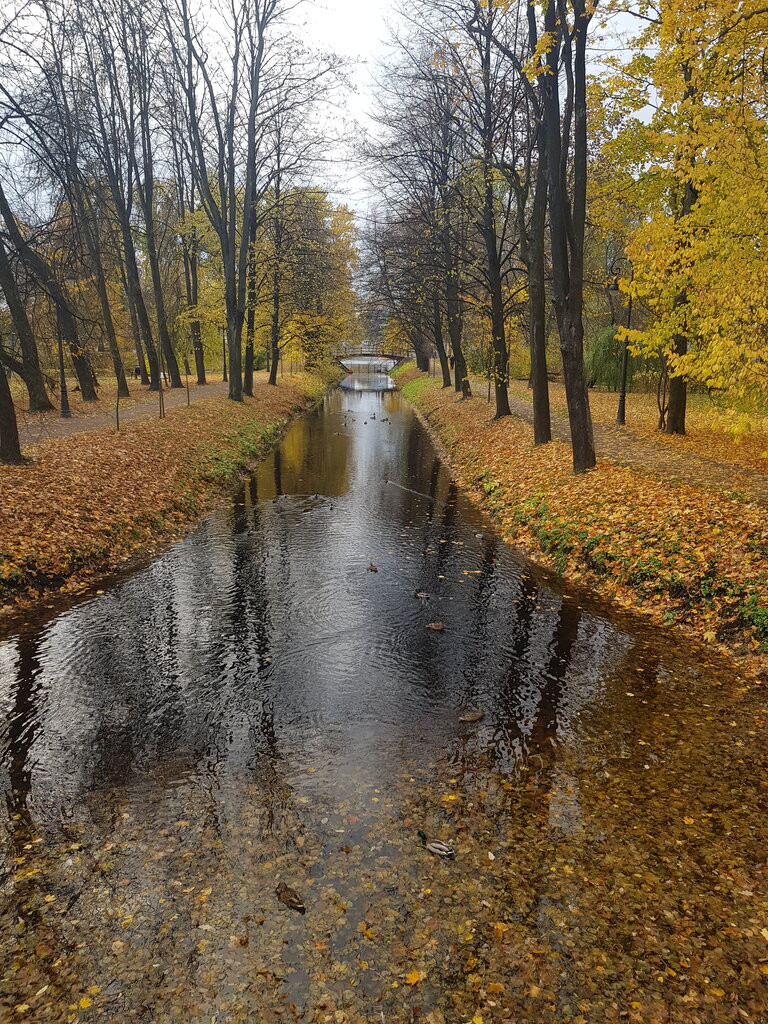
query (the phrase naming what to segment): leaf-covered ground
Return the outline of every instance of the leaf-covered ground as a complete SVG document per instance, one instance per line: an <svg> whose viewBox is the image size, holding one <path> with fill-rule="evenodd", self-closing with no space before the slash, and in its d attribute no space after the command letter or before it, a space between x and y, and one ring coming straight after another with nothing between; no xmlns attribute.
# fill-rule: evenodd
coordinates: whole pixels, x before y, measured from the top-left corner
<svg viewBox="0 0 768 1024"><path fill-rule="evenodd" d="M302 374L287 378L276 388L260 382L241 405L220 397L169 410L165 420L148 416L126 423L120 433L108 428L87 430L70 437L51 440L24 450L31 461L23 466L0 466L0 606L56 588L74 592L86 586L89 578L115 569L138 549L171 538L209 506L211 499L235 480L241 470L267 449L292 416L322 395L328 383L318 375Z"/></svg>
<svg viewBox="0 0 768 1024"><path fill-rule="evenodd" d="M745 499L721 482L714 470L706 486L689 486L679 481L685 470L677 463L674 481L666 476L665 441L659 442L658 477L646 462L641 470L603 458L591 473L573 477L569 446L559 439L540 449L533 448L530 425L515 416L496 422L485 400L459 401L452 390L440 390L439 381L405 367L398 378L402 388L442 440L460 483L469 489L497 519L506 539L571 579L584 581L623 605L646 610L666 625L679 625L700 640L721 645L752 670L766 672L768 664L768 517L763 504ZM633 448L628 440L624 459L631 464ZM696 474L701 475L703 462L694 454Z"/></svg>
<svg viewBox="0 0 768 1024"><path fill-rule="evenodd" d="M625 432L651 439L664 450L693 454L763 473L768 473L768 417L752 417L748 420L737 416L727 417L705 396L690 396L687 413L687 437L662 434L658 432L658 409L655 394L628 393ZM590 390L590 405L594 422L610 427L615 425L618 395L613 392ZM567 409L564 385L552 383L550 387L550 399L554 415L567 417ZM510 383L510 390L516 399L531 402L531 393L525 382L517 380Z"/></svg>

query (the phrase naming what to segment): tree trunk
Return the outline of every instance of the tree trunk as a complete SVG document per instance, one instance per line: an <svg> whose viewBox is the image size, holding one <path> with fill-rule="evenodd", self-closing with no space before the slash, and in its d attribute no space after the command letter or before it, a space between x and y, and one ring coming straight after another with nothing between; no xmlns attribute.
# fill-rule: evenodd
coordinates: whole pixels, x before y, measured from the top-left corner
<svg viewBox="0 0 768 1024"><path fill-rule="evenodd" d="M30 412L42 412L52 410L53 406L48 396L43 375L40 367L37 347L25 307L17 286L4 245L0 238L0 286L5 296L20 346L23 371L21 375L28 393Z"/></svg>
<svg viewBox="0 0 768 1024"><path fill-rule="evenodd" d="M486 188L484 224L484 237L486 248L489 292L491 304L492 325L493 363L492 369L495 399L495 418L498 419L511 414L508 396L508 354L506 339L504 307L501 272L494 221L493 204L493 192L488 182Z"/></svg>
<svg viewBox="0 0 768 1024"><path fill-rule="evenodd" d="M415 353L417 369L422 372L429 372L430 366L430 344L425 335L417 328L410 332L411 342Z"/></svg>
<svg viewBox="0 0 768 1024"><path fill-rule="evenodd" d="M561 336L561 351L563 362L564 378L575 473L583 472L596 464L592 421L590 413L584 368L583 351L583 324L581 315L574 315L568 310L565 315Z"/></svg>
<svg viewBox="0 0 768 1024"><path fill-rule="evenodd" d="M277 384L277 375L279 366L280 352L279 342L280 338L281 281L280 271L276 266L273 276L273 302L271 326L271 360L269 382L273 386Z"/></svg>
<svg viewBox="0 0 768 1024"><path fill-rule="evenodd" d="M158 391L161 385L160 374L160 362L153 338L151 324L140 281L136 259L136 254L129 222L123 223L123 215L118 211L123 239L124 261L129 298L129 302L137 318L140 332L146 351L149 365L150 391Z"/></svg>
<svg viewBox="0 0 768 1024"><path fill-rule="evenodd" d="M254 372L254 361L255 309L257 297L257 269L254 248L256 232L256 210L253 206L249 220L249 247L247 273L247 289L246 304L247 308L246 319L246 343L245 350L243 390L248 396L253 396Z"/></svg>
<svg viewBox="0 0 768 1024"><path fill-rule="evenodd" d="M80 211L83 222L83 232L94 269L97 292L99 299L104 327L113 364L117 385L118 397L127 399L130 395L126 379L123 361L119 349L108 293L107 283L100 251L96 235L93 230L93 224L89 222L90 211L81 202Z"/></svg>
<svg viewBox="0 0 768 1024"><path fill-rule="evenodd" d="M281 192L281 180L279 164L275 187L275 205L276 213L274 224L275 264L273 274L273 301L271 331L271 361L269 383L276 386L280 351L279 347L280 337L281 287L281 268L283 237L283 225L280 208Z"/></svg>
<svg viewBox="0 0 768 1024"><path fill-rule="evenodd" d="M686 435L687 383L683 376L670 376L669 383L668 403L666 412L665 431L668 434ZM687 351L687 340L685 336L679 334L674 337L674 351L676 355L685 355Z"/></svg>
<svg viewBox="0 0 768 1024"><path fill-rule="evenodd" d="M122 398L130 398L122 357L120 353L108 295L107 285L100 256L96 256L96 282L104 325L117 382L118 396Z"/></svg>
<svg viewBox="0 0 768 1024"><path fill-rule="evenodd" d="M20 446L16 414L4 364L0 359L0 462L12 464L18 464L23 462Z"/></svg>
<svg viewBox="0 0 768 1024"><path fill-rule="evenodd" d="M455 390L466 398L471 397L471 390L462 345L462 339L463 327L458 282L458 267L451 251L449 241L446 253L448 270L445 283L448 327L451 346L454 360Z"/></svg>
<svg viewBox="0 0 768 1024"><path fill-rule="evenodd" d="M436 291L433 297L433 311L435 344L440 364L443 383L443 388L450 388L452 385L449 362L446 351L443 331L442 316L439 296Z"/></svg>
<svg viewBox="0 0 768 1024"><path fill-rule="evenodd" d="M121 280L125 305L128 311L136 356L136 364L139 370L139 378L143 386L149 386L150 380L147 371L136 310L129 291L124 262L121 253L120 262Z"/></svg>
<svg viewBox="0 0 768 1024"><path fill-rule="evenodd" d="M193 229L191 244L188 248L185 244L184 253L185 285L188 309L196 309L199 299L198 252L196 234ZM190 330L194 353L197 384L201 386L206 384L206 373L201 328L199 319L195 316L191 321Z"/></svg>
<svg viewBox="0 0 768 1024"><path fill-rule="evenodd" d="M670 374L668 404L665 429L666 434L686 435L687 383L683 376ZM684 189L680 214L681 219L690 215L699 199L699 194L692 182L686 182ZM688 339L685 334L677 333L673 340L673 353L678 356L685 356L688 350ZM685 71L689 84L686 90L686 97L689 101L695 97L695 91L690 83L690 69L686 66ZM688 298L685 289L676 299L674 308L679 309L687 304Z"/></svg>
<svg viewBox="0 0 768 1024"><path fill-rule="evenodd" d="M493 172L496 164L493 117L495 101L491 76L492 28L493 5L488 5L488 12L491 20L487 22L481 49L483 112L483 123L481 131L483 146L483 208L482 233L486 251L487 281L491 306L491 318L493 357L492 369L495 399L495 419L510 415L508 392L508 351L507 347L501 259L496 224L496 206L494 192Z"/></svg>
<svg viewBox="0 0 768 1024"><path fill-rule="evenodd" d="M531 383L532 388L534 444L538 446L551 441L551 420L546 351L546 306L545 261L546 210L547 192L547 165L544 133L539 130L539 163L537 169L530 233L528 269L529 275L529 292Z"/></svg>
<svg viewBox="0 0 768 1024"><path fill-rule="evenodd" d="M547 52L548 74L540 76L547 141L550 226L553 272L553 294L560 339L572 444L574 473L582 473L596 464L591 417L584 375L583 352L583 294L584 234L586 215L586 178L587 172L586 41L588 22L584 0L572 0L575 26L573 41L568 32L563 3L550 3L545 10L545 29L555 42ZM569 71L566 77L573 109L572 197L568 192L568 150L570 142L570 117L561 119L559 89L561 59Z"/></svg>
<svg viewBox="0 0 768 1024"><path fill-rule="evenodd" d="M168 325L155 234L153 204L153 188L148 188L147 200L144 205L147 254L149 264L155 302L155 308L160 346L170 381L171 388L183 388L177 359L172 346Z"/></svg>

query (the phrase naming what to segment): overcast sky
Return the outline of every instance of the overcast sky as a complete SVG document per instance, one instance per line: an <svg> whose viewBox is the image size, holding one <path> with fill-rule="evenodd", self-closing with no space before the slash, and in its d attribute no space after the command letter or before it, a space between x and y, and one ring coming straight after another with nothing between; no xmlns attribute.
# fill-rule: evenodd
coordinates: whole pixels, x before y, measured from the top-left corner
<svg viewBox="0 0 768 1024"><path fill-rule="evenodd" d="M387 51L388 23L395 22L395 0L308 0L298 8L295 16L301 35L309 45L336 52L354 62L351 74L353 88L345 100L345 115L364 129L373 104L373 81L377 62ZM332 176L338 181L336 198L362 213L367 205L366 185L358 166L352 161L342 164ZM359 136L353 129L352 134Z"/></svg>

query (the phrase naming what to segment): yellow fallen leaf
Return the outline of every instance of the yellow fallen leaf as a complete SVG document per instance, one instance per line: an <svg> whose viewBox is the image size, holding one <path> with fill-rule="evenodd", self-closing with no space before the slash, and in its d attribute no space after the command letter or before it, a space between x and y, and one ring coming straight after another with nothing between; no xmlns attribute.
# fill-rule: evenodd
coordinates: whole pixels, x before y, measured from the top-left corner
<svg viewBox="0 0 768 1024"><path fill-rule="evenodd" d="M690 825L694 824L695 820L694 818L689 817L685 817L684 816L683 821L686 825Z"/></svg>
<svg viewBox="0 0 768 1024"><path fill-rule="evenodd" d="M427 973L423 971L414 969L407 973L404 977L405 982L409 985L416 985L427 977Z"/></svg>

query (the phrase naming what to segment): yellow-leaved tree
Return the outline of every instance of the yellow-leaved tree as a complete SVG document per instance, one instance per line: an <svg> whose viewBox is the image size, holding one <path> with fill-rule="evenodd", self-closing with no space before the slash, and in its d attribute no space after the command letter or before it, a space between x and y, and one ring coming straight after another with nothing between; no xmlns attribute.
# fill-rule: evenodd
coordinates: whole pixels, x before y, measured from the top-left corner
<svg viewBox="0 0 768 1024"><path fill-rule="evenodd" d="M633 40L634 58L615 68L615 77L605 86L617 103L635 107L615 136L604 145L634 189L634 201L643 213L628 237L626 251L633 268L632 280L624 279L621 287L651 311L643 330L624 331L635 351L663 356L670 376L669 400L661 423L669 433L685 433L686 382L696 383L739 404L758 405L768 399L768 263L766 259L768 212L768 94L765 89L764 40L768 25L768 10L756 0L707 0L667 0L653 4L643 1L632 6L645 27Z"/></svg>

